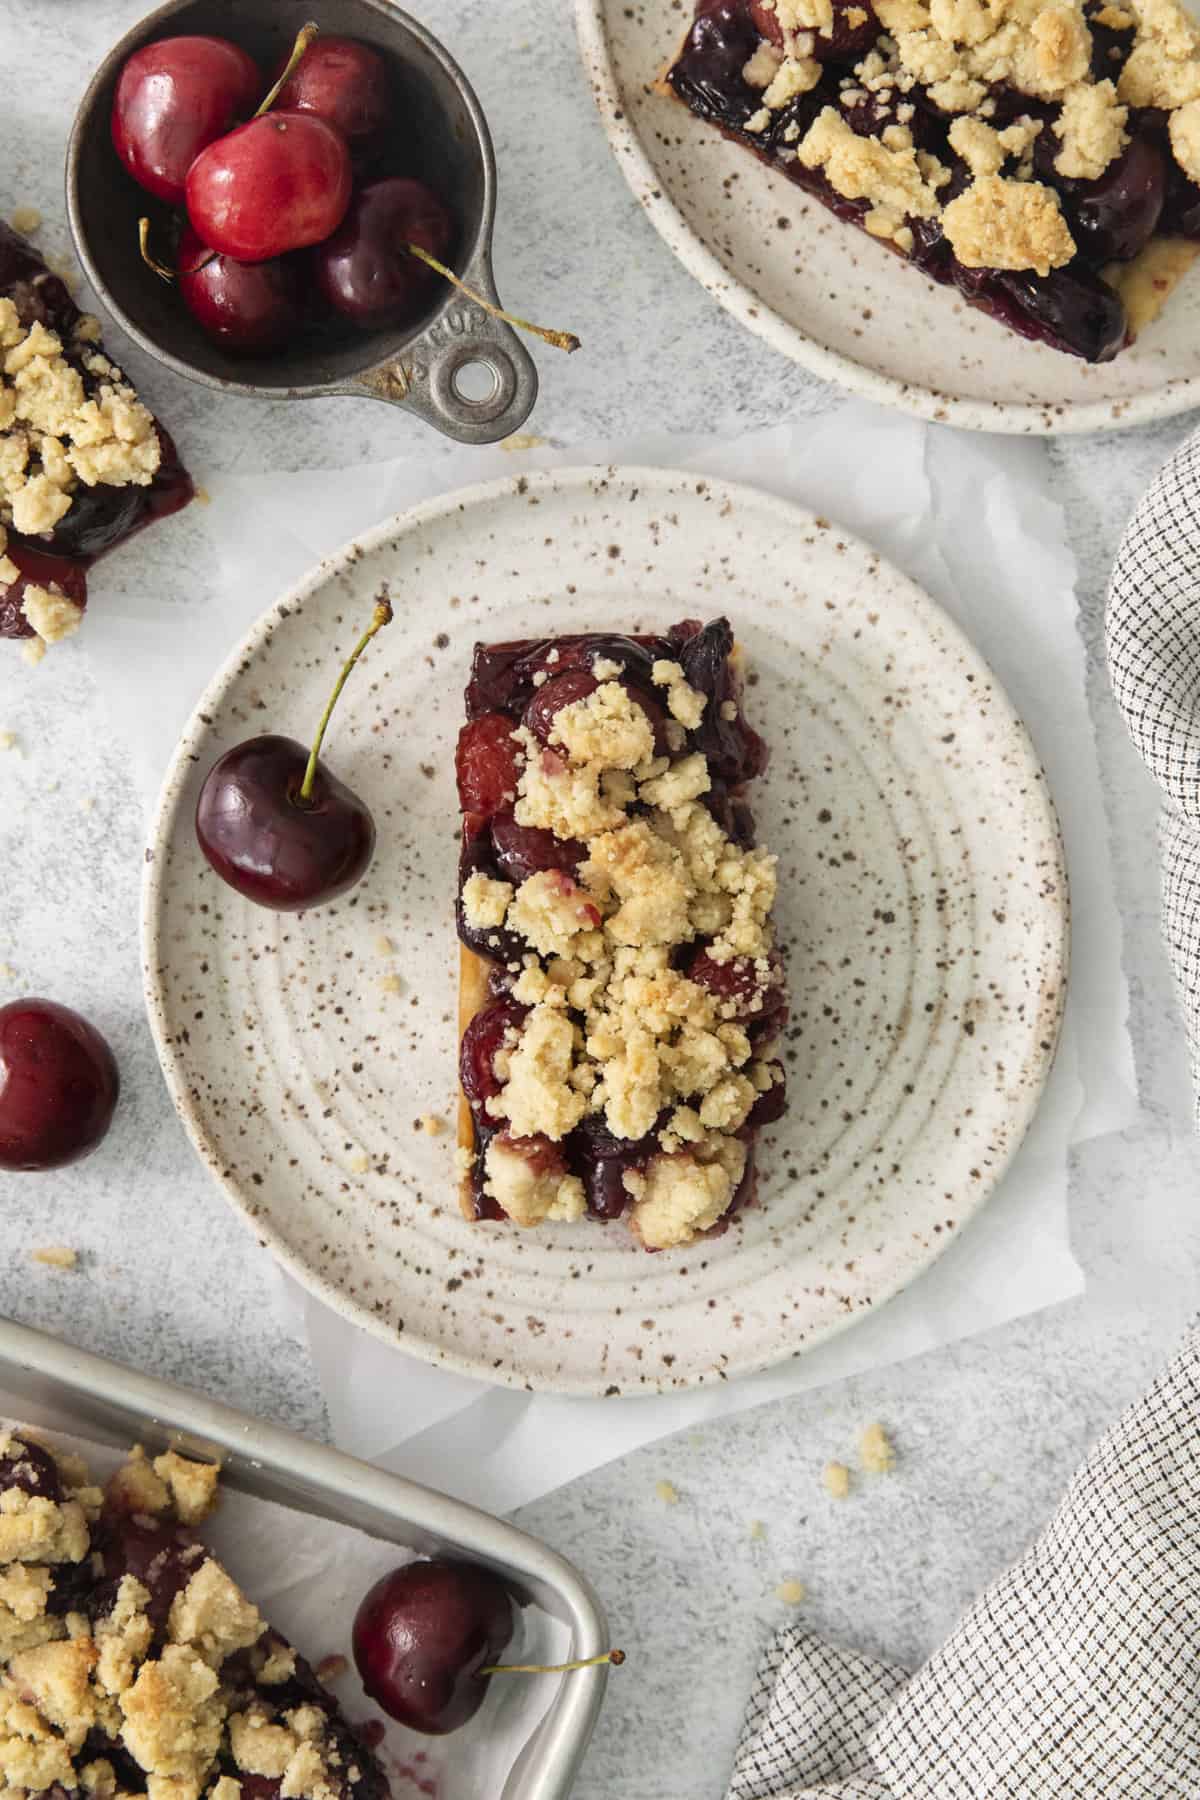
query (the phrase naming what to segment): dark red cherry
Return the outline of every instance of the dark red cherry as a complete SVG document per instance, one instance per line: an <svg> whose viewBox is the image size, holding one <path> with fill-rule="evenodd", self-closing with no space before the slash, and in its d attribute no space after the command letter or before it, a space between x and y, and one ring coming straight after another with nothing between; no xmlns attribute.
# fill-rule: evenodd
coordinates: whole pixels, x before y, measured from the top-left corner
<svg viewBox="0 0 1200 1800"><path fill-rule="evenodd" d="M559 838L547 829L518 825L510 812L501 812L491 822L491 837L497 865L507 879L519 885L535 873L553 868L574 875L587 854L585 846L577 840Z"/></svg>
<svg viewBox="0 0 1200 1800"><path fill-rule="evenodd" d="M778 47L782 47L784 40L783 27L772 0L769 5L762 0L750 0L749 13L760 35Z"/></svg>
<svg viewBox="0 0 1200 1800"><path fill-rule="evenodd" d="M111 123L113 145L129 173L143 188L172 205L182 205L188 171L198 154L254 111L262 90L261 73L252 58L239 46L221 37L184 36L156 41L135 52L122 67L115 92Z"/></svg>
<svg viewBox="0 0 1200 1800"><path fill-rule="evenodd" d="M774 1084L758 1096L745 1124L750 1128L756 1130L778 1121L786 1111L787 1105L785 1069L779 1061L769 1064L775 1076Z"/></svg>
<svg viewBox="0 0 1200 1800"><path fill-rule="evenodd" d="M34 585L57 590L83 608L87 603L86 571L78 564L61 557L49 555L16 540L10 535L5 553L19 570L17 579L7 585L0 583L0 639L30 638L36 634L21 610L28 586Z"/></svg>
<svg viewBox="0 0 1200 1800"><path fill-rule="evenodd" d="M414 1730L437 1736L457 1729L475 1715L486 1694L489 1679L479 1672L495 1663L514 1634L514 1602L498 1577L475 1565L439 1560L409 1564L378 1581L360 1604L353 1627L353 1655L366 1692L388 1715Z"/></svg>
<svg viewBox="0 0 1200 1800"><path fill-rule="evenodd" d="M232 355L264 354L285 347L302 328L304 318L302 281L295 261L278 257L263 262L243 263L209 250L189 225L185 225L177 257L179 291L189 310L206 334Z"/></svg>
<svg viewBox="0 0 1200 1800"><path fill-rule="evenodd" d="M469 1102L482 1112L487 1100L497 1096L503 1085L494 1067L496 1054L505 1046L511 1032L518 1035L528 1012L527 1008L510 999L499 999L477 1012L464 1031L460 1045L459 1068L461 1085Z"/></svg>
<svg viewBox="0 0 1200 1800"><path fill-rule="evenodd" d="M1126 261L1136 256L1154 233L1163 209L1167 180L1167 162L1163 149L1145 134L1137 134L1097 179L1089 181L1059 181L1060 199L1081 256L1097 269L1112 261ZM1056 146L1058 141L1045 131L1039 137L1048 139L1048 146Z"/></svg>
<svg viewBox="0 0 1200 1800"><path fill-rule="evenodd" d="M564 673L554 676L535 689L524 711L522 722L541 743L550 744L555 721L559 712L566 706L587 698L600 686L599 680L587 668L569 668ZM669 748L667 730L667 713L652 698L623 681L619 684L624 686L646 715L652 728L654 754L665 754Z"/></svg>
<svg viewBox="0 0 1200 1800"><path fill-rule="evenodd" d="M755 959L745 956L735 957L723 962L716 961L707 950L699 950L686 970L688 978L715 996L719 1002L733 1005L731 1017L744 1023L751 1021L761 1022L774 1017L787 1003L781 965L773 956L765 978Z"/></svg>
<svg viewBox="0 0 1200 1800"><path fill-rule="evenodd" d="M194 230L208 246L241 262L260 262L321 241L340 225L351 199L351 165L346 141L331 125L309 113L272 111L236 128L201 152L189 169L186 184L187 211Z"/></svg>
<svg viewBox="0 0 1200 1800"><path fill-rule="evenodd" d="M319 763L309 800L299 796L311 752L295 739L266 734L236 746L219 759L206 778L197 803L196 834L206 858L219 876L247 898L276 911L297 911L324 903L358 883L370 863L375 841L374 819L362 799Z"/></svg>
<svg viewBox="0 0 1200 1800"><path fill-rule="evenodd" d="M465 813L475 813L487 818L513 805L524 754L512 735L514 727L511 719L499 712L484 714L465 725L459 733L455 758L460 808Z"/></svg>
<svg viewBox="0 0 1200 1800"><path fill-rule="evenodd" d="M344 665L320 721L311 750L289 738L268 734L239 744L222 756L209 772L200 791L195 819L198 843L217 874L245 897L276 911L300 911L329 900L358 883L370 863L375 841L374 821L364 802L321 763L320 752L329 720L350 672L373 636L393 618L390 601L377 600L372 621Z"/></svg>
<svg viewBox="0 0 1200 1800"><path fill-rule="evenodd" d="M1078 260L1041 278L1032 272L991 274L987 285L1009 306L1001 315L1025 335L1038 338L1094 364L1111 360L1125 344L1129 325L1124 304L1114 289Z"/></svg>
<svg viewBox="0 0 1200 1800"><path fill-rule="evenodd" d="M67 1007L45 999L24 998L0 1007L0 1169L19 1172L60 1168L88 1154L102 1141L110 1126L119 1093L118 1067L106 1041L86 1019Z"/></svg>
<svg viewBox="0 0 1200 1800"><path fill-rule="evenodd" d="M282 109L310 113L335 126L354 151L377 137L387 123L391 99L387 68L381 56L366 44L350 38L322 35L305 50L303 57L281 89L276 104ZM283 72L284 64L281 60L275 77Z"/></svg>
<svg viewBox="0 0 1200 1800"><path fill-rule="evenodd" d="M97 1618L113 1608L123 1577L130 1575L148 1589L150 1597L145 1609L158 1630L165 1630L173 1601L210 1556L186 1528L171 1520L125 1511L107 1499L96 1541L103 1563L102 1580L88 1606Z"/></svg>
<svg viewBox="0 0 1200 1800"><path fill-rule="evenodd" d="M454 237L454 225L450 214L439 198L419 180L393 176L365 185L355 196L339 229L312 253L316 285L332 307L365 331L402 325L420 316L439 277L405 248L413 243L444 262Z"/></svg>

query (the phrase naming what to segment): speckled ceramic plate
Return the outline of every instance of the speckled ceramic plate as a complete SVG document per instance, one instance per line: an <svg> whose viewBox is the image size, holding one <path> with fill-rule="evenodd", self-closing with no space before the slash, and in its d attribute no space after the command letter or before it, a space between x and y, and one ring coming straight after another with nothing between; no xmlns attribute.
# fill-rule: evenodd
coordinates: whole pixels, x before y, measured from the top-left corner
<svg viewBox="0 0 1200 1800"><path fill-rule="evenodd" d="M651 1391L721 1379L798 1353L877 1307L935 1259L987 1197L1025 1131L1052 1059L1063 997L1067 932L1064 878L1055 814L1027 735L984 664L935 605L871 552L827 523L756 491L651 469L547 473L455 494L388 523L328 562L264 616L205 693L168 772L147 869L144 924L148 1009L171 1093L196 1146L255 1233L305 1285L375 1334L450 1368L517 1386L597 1394ZM723 610L732 618L753 670L748 710L775 750L756 802L761 839L780 853L780 928L791 959L790 1114L763 1142L761 1201L721 1236L683 1251L646 1255L621 1225L581 1224L538 1232L462 1221L454 1192L456 806L452 756L473 642L593 627L640 630ZM398 611L347 688L329 740L329 762L374 808L380 843L367 880L342 902L297 918L254 909L220 884L202 859L191 829L198 784L218 753L266 727L305 734L381 583L388 582ZM447 1122L438 1138L413 1125L425 1113Z"/></svg>
<svg viewBox="0 0 1200 1800"><path fill-rule="evenodd" d="M812 200L746 150L651 88L678 48L694 0L575 0L583 59L609 139L633 191L666 242L714 298L771 344L824 378L926 418L974 429L1042 434L1120 428L1200 406L1200 264L1184 279L1158 320L1112 363L1096 366L1020 339Z"/></svg>

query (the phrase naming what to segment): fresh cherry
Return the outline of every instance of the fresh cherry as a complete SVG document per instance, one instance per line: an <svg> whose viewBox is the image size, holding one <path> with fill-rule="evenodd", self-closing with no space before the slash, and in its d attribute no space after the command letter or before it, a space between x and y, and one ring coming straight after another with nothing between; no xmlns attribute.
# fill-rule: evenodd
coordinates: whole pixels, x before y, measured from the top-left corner
<svg viewBox="0 0 1200 1800"><path fill-rule="evenodd" d="M28 586L56 587L78 606L87 606L87 585L85 570L77 564L61 557L48 555L16 540L10 535L5 553L18 569L18 577L6 586L0 583L0 639L30 638L36 634L21 610Z"/></svg>
<svg viewBox="0 0 1200 1800"><path fill-rule="evenodd" d="M261 73L252 58L239 46L221 37L186 36L156 41L135 52L122 67L115 92L111 124L114 147L129 173L142 187L173 206L182 204L188 170L200 152L253 112L262 88Z"/></svg>
<svg viewBox="0 0 1200 1800"><path fill-rule="evenodd" d="M588 1660L552 1666L495 1664L514 1632L516 1603L500 1579L479 1566L446 1559L407 1564L381 1579L360 1603L353 1629L353 1655L366 1692L387 1714L413 1730L441 1736L467 1723L481 1707L492 1675L554 1673L625 1661L619 1649Z"/></svg>
<svg viewBox="0 0 1200 1800"><path fill-rule="evenodd" d="M346 679L368 642L393 617L390 603L379 600L371 623L343 668L321 720L311 751L293 739L269 734L240 743L220 758L206 777L197 802L196 833L202 851L217 874L246 898L276 911L299 911L328 901L355 885L366 871L375 847L375 826L365 802L321 764L319 754L328 722Z"/></svg>
<svg viewBox="0 0 1200 1800"><path fill-rule="evenodd" d="M208 250L189 225L184 227L177 258L179 289L184 302L205 333L231 354L263 354L283 347L300 330L304 318L302 282L296 262L283 257L255 263L244 263Z"/></svg>
<svg viewBox="0 0 1200 1800"><path fill-rule="evenodd" d="M423 182L403 177L390 177L367 184L356 194L340 227L312 253L316 284L332 307L363 329L373 330L407 323L425 311L435 279L434 271L411 253L410 245L444 260L454 236L453 219L440 199Z"/></svg>
<svg viewBox="0 0 1200 1800"><path fill-rule="evenodd" d="M351 196L351 163L346 142L330 124L310 113L271 111L240 126L204 149L189 168L186 184L187 211L193 228L208 247L242 262L263 261L323 240L336 230L345 215Z"/></svg>
<svg viewBox="0 0 1200 1800"><path fill-rule="evenodd" d="M90 1023L73 1010L48 1000L27 997L0 1007L0 1168L16 1172L59 1168L86 1155L100 1143L109 1129L119 1093L117 1064L106 1041Z"/></svg>
<svg viewBox="0 0 1200 1800"><path fill-rule="evenodd" d="M387 66L375 50L357 40L335 36L320 36L307 48L279 91L278 103L283 109L311 113L334 126L355 151L377 138L387 122L391 100Z"/></svg>
<svg viewBox="0 0 1200 1800"><path fill-rule="evenodd" d="M478 716L460 730L455 756L460 810L464 813L476 813L488 818L513 805L524 754L513 736L514 722L503 713L495 712Z"/></svg>

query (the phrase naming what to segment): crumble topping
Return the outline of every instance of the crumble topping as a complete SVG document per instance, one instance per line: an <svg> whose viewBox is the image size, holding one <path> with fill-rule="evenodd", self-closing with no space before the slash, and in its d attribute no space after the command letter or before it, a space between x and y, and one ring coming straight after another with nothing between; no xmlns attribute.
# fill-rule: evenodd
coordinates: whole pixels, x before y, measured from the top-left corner
<svg viewBox="0 0 1200 1800"><path fill-rule="evenodd" d="M906 217L931 218L939 210L936 194L922 172L910 140L904 147L890 148L878 139L860 137L835 108L826 107L801 140L798 151L800 162L809 169L821 168L833 188L846 198L870 200L873 208L866 221L873 236L890 237L903 227Z"/></svg>
<svg viewBox="0 0 1200 1800"><path fill-rule="evenodd" d="M686 731L702 723L709 697L689 684L680 662L662 658L651 669L680 734L677 754L657 754L651 717L623 681L604 679L592 693L559 709L544 748L524 726L512 732L526 755L517 783L516 821L580 843L583 853L574 875L560 869L540 870L517 887L474 874L462 886L467 921L513 935L528 949L506 968L513 1000L529 1010L491 1053L500 1091L483 1102L483 1113L504 1128L482 1148L483 1191L520 1225L583 1216L586 1191L557 1148L585 1119L598 1114L613 1137L636 1143L651 1138L644 1169L624 1174L631 1227L650 1249L681 1244L709 1228L726 1212L746 1172L747 1148L735 1136L777 1076L753 1045L742 1019L763 1009L765 995L778 984L770 916L777 886L774 856L733 843L703 800L714 784L705 754L687 747ZM703 980L691 978L683 951L697 942L709 967Z"/></svg>
<svg viewBox="0 0 1200 1800"><path fill-rule="evenodd" d="M11 298L0 297L0 508L0 521L29 537L51 532L69 510L79 485L148 486L161 465L162 449L154 421L118 368L91 347L99 333L94 320L82 316L69 351L58 334L37 320L25 327Z"/></svg>
<svg viewBox="0 0 1200 1800"><path fill-rule="evenodd" d="M220 1748L227 1709L220 1691L218 1676L193 1649L180 1645L167 1645L157 1659L144 1662L132 1686L120 1696L123 1741L147 1774L171 1777L202 1784Z"/></svg>
<svg viewBox="0 0 1200 1800"><path fill-rule="evenodd" d="M1054 128L1062 146L1053 166L1059 174L1070 179L1097 179L1130 140L1125 128L1129 109L1118 102L1116 89L1110 79L1090 84L1080 83L1064 95L1060 114ZM1171 118L1172 143L1178 113Z"/></svg>
<svg viewBox="0 0 1200 1800"><path fill-rule="evenodd" d="M172 1603L168 1623L168 1636L172 1643L189 1647L213 1669L219 1669L224 1661L237 1650L249 1648L263 1633L266 1625L257 1610L243 1595L222 1567L212 1559L201 1565Z"/></svg>
<svg viewBox="0 0 1200 1800"><path fill-rule="evenodd" d="M860 1435L859 1456L863 1469L870 1473L888 1473L894 1468L896 1459L895 1452L881 1424L877 1421L868 1424Z"/></svg>
<svg viewBox="0 0 1200 1800"><path fill-rule="evenodd" d="M1118 80L1119 99L1132 107L1156 107L1171 111L1200 97L1200 30L1177 0L1137 0L1130 8L1137 20L1137 38Z"/></svg>
<svg viewBox="0 0 1200 1800"><path fill-rule="evenodd" d="M1041 131L1041 121L1022 119L999 132L981 120L971 116L959 116L951 123L948 134L950 145L962 158L976 179L998 174L1010 156L1022 158Z"/></svg>
<svg viewBox="0 0 1200 1800"><path fill-rule="evenodd" d="M154 1473L166 1486L176 1515L184 1525L193 1526L203 1521L215 1509L220 1471L218 1465L196 1461L181 1456L176 1452L170 1451L156 1458L153 1465Z"/></svg>
<svg viewBox="0 0 1200 1800"><path fill-rule="evenodd" d="M1170 144L1176 161L1187 176L1194 181L1200 181L1200 99L1190 101L1171 113L1168 128Z"/></svg>
<svg viewBox="0 0 1200 1800"><path fill-rule="evenodd" d="M990 268L1012 270L1034 269L1040 276L1070 261L1076 249L1054 191L1039 182L1009 180L996 175L977 179L973 185L946 206L943 215L943 230L961 264L969 268Z"/></svg>
<svg viewBox="0 0 1200 1800"><path fill-rule="evenodd" d="M75 633L82 622L84 609L61 593L57 586L45 587L29 582L25 588L21 609L23 615L43 644L48 645L59 642Z"/></svg>
<svg viewBox="0 0 1200 1800"><path fill-rule="evenodd" d="M51 1564L78 1563L86 1556L90 1543L87 1519L79 1500L71 1499L59 1503L17 1488L7 1488L0 1496L0 1563L29 1562Z"/></svg>

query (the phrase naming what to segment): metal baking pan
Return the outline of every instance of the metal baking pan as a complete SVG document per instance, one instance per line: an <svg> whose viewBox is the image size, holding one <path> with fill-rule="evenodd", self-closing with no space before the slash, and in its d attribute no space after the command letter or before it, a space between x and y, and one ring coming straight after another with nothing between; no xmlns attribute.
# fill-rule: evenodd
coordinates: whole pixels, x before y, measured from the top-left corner
<svg viewBox="0 0 1200 1800"><path fill-rule="evenodd" d="M72 1433L121 1448L138 1441L156 1453L170 1445L223 1464L223 1479L231 1488L356 1528L375 1537L427 1554L449 1551L486 1565L508 1578L571 1633L570 1659L600 1655L609 1647L603 1611L586 1581L567 1561L517 1529L471 1507L174 1385L73 1347L36 1330L0 1318L0 1387L20 1402L20 1420L32 1426ZM560 1677L554 1699L508 1775L502 1792L485 1800L561 1800L569 1794L602 1703L608 1670L603 1666ZM463 1791L454 1800L473 1800Z"/></svg>

